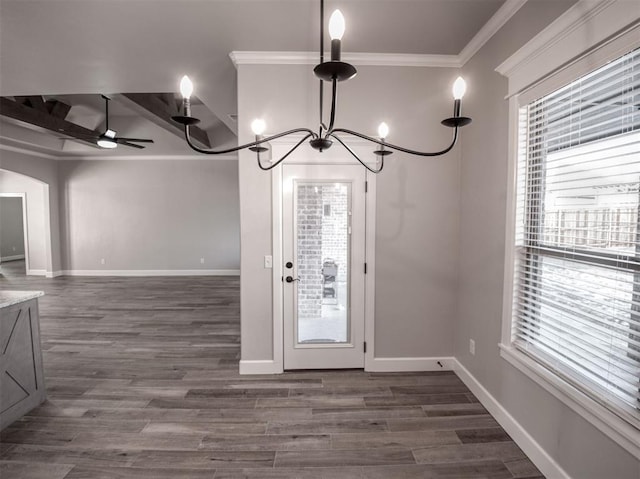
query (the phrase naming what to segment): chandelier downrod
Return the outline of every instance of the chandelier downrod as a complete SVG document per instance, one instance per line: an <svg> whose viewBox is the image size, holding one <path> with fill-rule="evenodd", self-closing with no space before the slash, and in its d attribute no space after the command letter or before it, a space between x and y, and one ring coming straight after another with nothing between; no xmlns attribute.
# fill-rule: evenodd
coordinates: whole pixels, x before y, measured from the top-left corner
<svg viewBox="0 0 640 479"><path fill-rule="evenodd" d="M193 85L187 76L183 77L180 87L183 98L182 115L172 116L173 120L183 125L186 141L190 148L199 153L213 155L227 154L246 149L256 153L257 162L260 169L267 172L279 165L307 140L311 147L321 152L331 147L334 140L344 147L356 160L372 173L378 173L383 170L385 157L396 151L417 156L430 157L446 154L455 146L458 138L458 129L472 122L470 118L461 116L461 100L465 93L466 85L462 78L458 77L453 86L454 106L453 116L442 120L441 124L454 129L452 141L446 148L433 152L424 152L403 147L387 142L385 137L388 133L387 123L382 123L379 128L379 139L345 128L335 128L337 101L337 83L354 77L358 71L353 65L341 61L341 39L345 28L344 18L338 9L332 14L329 24L329 31L331 35L331 61L324 62L324 0L320 0L320 62L314 69L314 73L319 79L319 125L317 133L308 128L296 128L265 137L262 134L265 126L263 121L254 121L252 126L255 136L255 141L234 147L218 150L201 148L193 143L190 133L190 127L201 121L191 115L190 97L193 91ZM364 161L337 135L339 133L359 138L379 146L374 152L380 167L372 168ZM278 160L268 165L262 163L260 155L270 150L268 143L279 138L301 133L305 135ZM330 81L332 85L331 96L331 106L328 128L324 121L324 81Z"/></svg>

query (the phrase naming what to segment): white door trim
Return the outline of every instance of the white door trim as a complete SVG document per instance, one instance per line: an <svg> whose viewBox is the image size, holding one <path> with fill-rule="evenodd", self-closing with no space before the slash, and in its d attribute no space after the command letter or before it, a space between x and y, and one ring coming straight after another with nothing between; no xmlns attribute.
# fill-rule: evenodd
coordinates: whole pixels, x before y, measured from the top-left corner
<svg viewBox="0 0 640 479"><path fill-rule="evenodd" d="M272 277L273 291L272 313L273 323L273 362L270 368L270 373L284 373L284 333L283 274L282 229L283 225L282 210L282 195L283 179L281 166L271 170L272 180L272 241L273 273ZM365 357L365 370L369 370L374 363L375 313L375 250L376 216L376 175L368 172L365 177L368 184L365 202L365 257L367 264L367 274L365 278L365 339L367 346ZM320 154L308 148L284 161L290 164L314 164L321 165L344 164L359 164L350 157L349 153L338 145ZM374 160L370 144L360 141L350 141L350 146L359 157L365 161ZM291 147L291 140L272 143L272 157L277 160Z"/></svg>

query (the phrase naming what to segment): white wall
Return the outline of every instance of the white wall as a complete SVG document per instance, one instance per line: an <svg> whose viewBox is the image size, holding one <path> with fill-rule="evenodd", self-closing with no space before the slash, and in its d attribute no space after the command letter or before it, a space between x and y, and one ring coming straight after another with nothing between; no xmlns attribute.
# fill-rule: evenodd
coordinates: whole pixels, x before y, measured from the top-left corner
<svg viewBox="0 0 640 479"><path fill-rule="evenodd" d="M508 106L505 96L507 92L507 80L494 71L499 64L573 4L573 0L538 0L529 2L465 65L463 73L470 85L479 85L469 91L466 112L474 118L474 126L462 139L459 306L455 335L455 356L571 477L583 479L624 478L637 479L640 475L640 464L637 460L560 402L507 363L499 354L501 331L507 178ZM476 356L469 355L469 339L475 339Z"/></svg>
<svg viewBox="0 0 640 479"><path fill-rule="evenodd" d="M396 153L386 162L384 171L377 177L376 296L375 308L376 322L375 353L377 357L427 357L452 356L458 248L459 150L453 150L449 155L436 158L418 158ZM360 67L356 78L339 84L337 125L375 135L377 125L384 119L390 126L389 141L418 149L433 150L443 148L450 139L451 130L441 126L440 120L451 115L453 106L450 89L458 72L445 68L381 67ZM263 256L272 253L271 174L258 170L254 154L245 151L240 155L241 271L241 338L243 360L272 360L272 287L271 270L263 269ZM261 117L266 120L269 134L296 127L318 128L317 100L318 84L309 65L240 65L238 69L239 142L252 141L249 125L253 118ZM294 155L310 155L316 159L318 154L306 146ZM331 150L342 148L336 144Z"/></svg>
<svg viewBox="0 0 640 479"><path fill-rule="evenodd" d="M19 259L19 257L24 257L25 253L24 242L24 229L23 218L22 197L4 197L0 196L0 262L5 261L11 258Z"/></svg>
<svg viewBox="0 0 640 479"><path fill-rule="evenodd" d="M27 207L27 223L28 239L29 269L28 274L44 275L46 271L50 271L47 261L48 226L46 222L48 211L45 199L46 191L43 183L16 173L0 170L0 193L24 193ZM4 230L5 223L3 219L2 226ZM3 230L3 239L5 234Z"/></svg>
<svg viewBox="0 0 640 479"><path fill-rule="evenodd" d="M239 270L239 226L237 161L208 160L59 160L59 181L61 192L61 212L62 262L64 270L75 272L137 271L179 271L222 272Z"/></svg>

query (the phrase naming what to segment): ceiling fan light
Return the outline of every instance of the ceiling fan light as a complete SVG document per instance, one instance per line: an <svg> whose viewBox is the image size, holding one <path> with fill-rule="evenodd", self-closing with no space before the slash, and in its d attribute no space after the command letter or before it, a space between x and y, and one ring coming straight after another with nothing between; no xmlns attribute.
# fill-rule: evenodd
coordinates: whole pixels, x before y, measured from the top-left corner
<svg viewBox="0 0 640 479"><path fill-rule="evenodd" d="M103 137L97 141L97 145L101 147L102 148L108 149L112 149L117 147L117 143L107 137Z"/></svg>

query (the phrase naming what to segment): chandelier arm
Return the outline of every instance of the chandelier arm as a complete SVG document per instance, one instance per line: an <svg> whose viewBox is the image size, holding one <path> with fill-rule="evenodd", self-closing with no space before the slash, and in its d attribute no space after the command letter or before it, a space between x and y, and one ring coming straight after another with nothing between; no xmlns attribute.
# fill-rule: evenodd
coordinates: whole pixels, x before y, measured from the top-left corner
<svg viewBox="0 0 640 479"><path fill-rule="evenodd" d="M299 128L286 131L267 137L261 139L253 142L222 150L204 149L199 147L192 142L189 130L189 125L185 125L185 138L188 144L194 151L205 154L217 155L220 154L232 153L244 149L252 147L292 134L303 132L309 134L304 138L313 137L317 137L317 135L311 130L307 128Z"/></svg>
<svg viewBox="0 0 640 479"><path fill-rule="evenodd" d="M313 133L309 133L303 138L292 148L283 156L277 161L271 165L266 167L261 164L260 158L260 154L261 153L257 152L257 160L259 168L264 171L268 171L276 167L298 148L301 144L305 142L309 137L313 136Z"/></svg>
<svg viewBox="0 0 640 479"><path fill-rule="evenodd" d="M384 156L381 156L381 164L379 169L373 169L360 159L352 149L348 146L337 136L333 133L331 133L330 136L337 140L349 153L369 171L376 174L381 172L384 167Z"/></svg>
<svg viewBox="0 0 640 479"><path fill-rule="evenodd" d="M337 132L341 132L358 137L365 140L372 142L391 149L414 155L428 157L439 156L448 153L456 144L458 137L458 129L457 125L454 129L454 135L451 144L446 148L442 150L434 152L424 152L413 150L392 144L386 142L348 129L341 128L337 128L328 133L335 138L334 133Z"/></svg>

